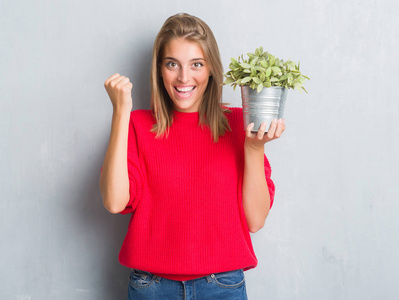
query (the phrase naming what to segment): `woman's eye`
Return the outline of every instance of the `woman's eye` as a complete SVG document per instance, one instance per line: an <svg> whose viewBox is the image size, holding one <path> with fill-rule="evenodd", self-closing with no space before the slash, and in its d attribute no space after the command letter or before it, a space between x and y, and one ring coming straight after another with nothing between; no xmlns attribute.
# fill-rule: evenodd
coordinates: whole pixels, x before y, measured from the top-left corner
<svg viewBox="0 0 399 300"><path fill-rule="evenodd" d="M178 65L174 62L167 62L166 65L168 68L176 68L177 66Z"/></svg>
<svg viewBox="0 0 399 300"><path fill-rule="evenodd" d="M196 68L199 68L203 66L203 64L199 62L197 62L192 65Z"/></svg>

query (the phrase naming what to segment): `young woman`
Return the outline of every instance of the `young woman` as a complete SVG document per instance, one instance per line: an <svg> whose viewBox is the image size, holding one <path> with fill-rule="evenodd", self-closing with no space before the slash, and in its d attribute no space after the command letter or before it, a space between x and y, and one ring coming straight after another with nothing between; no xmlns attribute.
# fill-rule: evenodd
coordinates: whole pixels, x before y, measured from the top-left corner
<svg viewBox="0 0 399 300"><path fill-rule="evenodd" d="M223 73L218 47L212 31L202 20L187 14L177 14L166 20L154 42L151 76L152 93L151 109L132 111L131 84L127 77L115 73L104 82L113 106L111 135L100 179L100 188L105 208L112 213L132 214L128 229L119 257L121 263L132 269L129 284L129 299L247 299L244 276L243 271L256 267L257 261L252 245L250 235L263 227L274 197L274 185L270 177L271 171L269 163L264 153L264 144L279 137L285 129L284 120L274 120L269 130L265 135L266 124L261 125L257 134L251 133L253 123L244 130L242 108L227 108L221 104Z"/></svg>

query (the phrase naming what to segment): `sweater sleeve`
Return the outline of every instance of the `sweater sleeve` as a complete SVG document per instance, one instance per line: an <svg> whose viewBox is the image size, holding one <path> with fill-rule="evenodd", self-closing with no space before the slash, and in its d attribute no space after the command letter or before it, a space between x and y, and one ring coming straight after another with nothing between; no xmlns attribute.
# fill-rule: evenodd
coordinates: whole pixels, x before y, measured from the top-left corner
<svg viewBox="0 0 399 300"><path fill-rule="evenodd" d="M127 158L127 162L129 181L129 188L130 198L124 210L119 213L126 214L134 212L142 196L143 186L143 177L140 166L138 146L136 132L133 120L133 113L132 111L129 126L128 141Z"/></svg>
<svg viewBox="0 0 399 300"><path fill-rule="evenodd" d="M270 208L272 207L274 200L275 191L275 187L274 183L271 178L271 166L265 154L264 156L264 161L265 175L268 188L270 197Z"/></svg>

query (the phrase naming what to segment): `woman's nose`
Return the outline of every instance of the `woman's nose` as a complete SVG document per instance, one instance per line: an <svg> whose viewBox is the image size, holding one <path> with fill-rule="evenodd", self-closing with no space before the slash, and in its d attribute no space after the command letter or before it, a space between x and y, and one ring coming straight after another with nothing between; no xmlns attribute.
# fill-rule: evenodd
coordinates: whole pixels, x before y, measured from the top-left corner
<svg viewBox="0 0 399 300"><path fill-rule="evenodd" d="M189 71L185 68L181 68L179 73L178 80L183 83L187 82L188 80L189 75Z"/></svg>

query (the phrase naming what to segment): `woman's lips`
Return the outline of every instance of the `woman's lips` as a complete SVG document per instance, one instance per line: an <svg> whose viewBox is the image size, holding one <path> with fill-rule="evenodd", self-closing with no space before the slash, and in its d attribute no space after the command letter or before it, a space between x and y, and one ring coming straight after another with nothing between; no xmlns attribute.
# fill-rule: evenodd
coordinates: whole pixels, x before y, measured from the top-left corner
<svg viewBox="0 0 399 300"><path fill-rule="evenodd" d="M192 94L196 87L194 86L175 86L174 88L176 92L177 95L181 98L189 98Z"/></svg>

